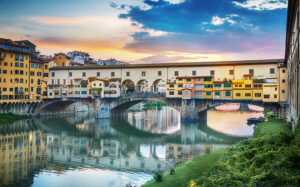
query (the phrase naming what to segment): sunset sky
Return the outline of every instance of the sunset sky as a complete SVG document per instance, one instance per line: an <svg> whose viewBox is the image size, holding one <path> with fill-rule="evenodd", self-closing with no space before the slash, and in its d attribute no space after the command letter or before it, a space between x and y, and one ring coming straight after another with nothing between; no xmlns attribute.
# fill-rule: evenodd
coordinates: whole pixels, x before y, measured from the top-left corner
<svg viewBox="0 0 300 187"><path fill-rule="evenodd" d="M285 37L287 6L287 0L83 0L1 0L0 23L0 38L10 38L14 40L27 39L35 43L42 54L51 55L58 52L66 52L74 50L89 52L94 59L103 59L114 58L118 60L135 63L153 63L231 60L284 58Z"/></svg>

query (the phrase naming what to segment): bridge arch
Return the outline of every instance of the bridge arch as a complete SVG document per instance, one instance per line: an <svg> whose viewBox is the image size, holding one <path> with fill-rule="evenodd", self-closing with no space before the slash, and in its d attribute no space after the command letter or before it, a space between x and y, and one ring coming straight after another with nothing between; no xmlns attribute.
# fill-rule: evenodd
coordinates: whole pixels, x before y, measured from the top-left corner
<svg viewBox="0 0 300 187"><path fill-rule="evenodd" d="M123 81L122 84L122 89L123 93L131 93L135 91L135 85L134 83L131 79L127 79Z"/></svg>
<svg viewBox="0 0 300 187"><path fill-rule="evenodd" d="M148 81L146 79L142 79L138 81L137 84L137 91L140 92L145 92L150 91L148 85Z"/></svg>
<svg viewBox="0 0 300 187"><path fill-rule="evenodd" d="M152 87L152 92L157 93L166 93L166 82L164 80L160 79L157 79L153 82Z"/></svg>

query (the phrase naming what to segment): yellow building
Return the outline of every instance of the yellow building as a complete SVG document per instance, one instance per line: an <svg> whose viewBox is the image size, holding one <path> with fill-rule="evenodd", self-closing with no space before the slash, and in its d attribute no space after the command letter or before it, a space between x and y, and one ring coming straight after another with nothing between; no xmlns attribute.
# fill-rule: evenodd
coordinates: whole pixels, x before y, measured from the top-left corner
<svg viewBox="0 0 300 187"><path fill-rule="evenodd" d="M0 103L14 103L29 102L29 60L30 60L29 47L23 46L25 45L18 44L13 41L9 39L0 39Z"/></svg>
<svg viewBox="0 0 300 187"><path fill-rule="evenodd" d="M214 77L210 76L206 76L208 77L204 77L204 98L207 99L212 99L213 97L213 87Z"/></svg>
<svg viewBox="0 0 300 187"><path fill-rule="evenodd" d="M252 95L253 79L253 75L249 74L250 75L245 75L243 76L243 80L232 80L233 90L233 99L236 100L252 100Z"/></svg>
<svg viewBox="0 0 300 187"><path fill-rule="evenodd" d="M268 78L264 80L266 81L265 82L263 86L263 102L279 102L279 88L278 79L276 78Z"/></svg>
<svg viewBox="0 0 300 187"><path fill-rule="evenodd" d="M32 102L41 102L43 98L47 98L47 88L49 80L49 70L48 65L49 61L45 59L32 58L30 61L30 69L29 67L30 72L29 93L29 101Z"/></svg>

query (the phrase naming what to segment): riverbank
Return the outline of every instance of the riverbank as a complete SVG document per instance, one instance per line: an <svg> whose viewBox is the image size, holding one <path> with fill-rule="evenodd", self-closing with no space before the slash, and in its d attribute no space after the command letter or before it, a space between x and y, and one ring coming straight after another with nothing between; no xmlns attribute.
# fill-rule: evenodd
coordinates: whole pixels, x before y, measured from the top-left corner
<svg viewBox="0 0 300 187"><path fill-rule="evenodd" d="M25 115L19 115L11 113L0 113L0 124L5 124L14 122L20 120L29 118L31 116Z"/></svg>
<svg viewBox="0 0 300 187"><path fill-rule="evenodd" d="M209 155L205 155L201 157L197 157L175 168L175 174L171 176L168 172L163 175L163 182L156 182L152 180L145 184L144 187L165 186L163 187L174 186L258 186L297 186L300 182L300 166L298 162L300 158L300 130L298 124L296 132L292 131L284 120L272 120L258 124L255 128L254 138L243 141L227 149L221 149Z"/></svg>

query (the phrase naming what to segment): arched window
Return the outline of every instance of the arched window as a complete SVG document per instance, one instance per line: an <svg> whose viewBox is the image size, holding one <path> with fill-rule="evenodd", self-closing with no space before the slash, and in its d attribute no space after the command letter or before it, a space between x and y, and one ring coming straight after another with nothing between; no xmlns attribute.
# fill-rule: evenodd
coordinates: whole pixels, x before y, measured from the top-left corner
<svg viewBox="0 0 300 187"><path fill-rule="evenodd" d="M19 73L19 71L17 70L15 70L15 74L18 75Z"/></svg>

